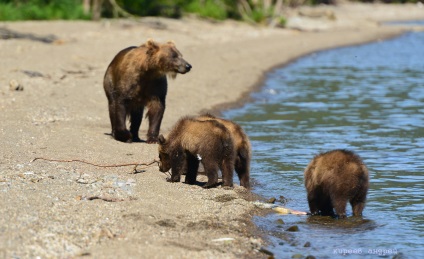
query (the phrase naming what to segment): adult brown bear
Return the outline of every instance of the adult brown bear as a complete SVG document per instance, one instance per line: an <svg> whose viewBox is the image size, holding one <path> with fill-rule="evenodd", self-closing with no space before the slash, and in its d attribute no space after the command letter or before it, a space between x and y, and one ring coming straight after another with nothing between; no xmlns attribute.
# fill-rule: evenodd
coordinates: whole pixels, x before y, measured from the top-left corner
<svg viewBox="0 0 424 259"><path fill-rule="evenodd" d="M167 92L167 74L174 78L179 73L184 74L190 71L192 67L187 61L185 61L173 42L162 44L157 43L149 39L146 43L138 47L129 47L119 52L112 61L106 71L104 78L104 88L108 101L109 109L109 113L112 129L112 135L115 139L123 142L140 141L138 133L142 120L144 108L149 108L146 116L149 120L149 125L146 143L157 143L157 139L165 108L165 99ZM126 118L130 117L130 130L128 131L126 127Z"/></svg>
<svg viewBox="0 0 424 259"><path fill-rule="evenodd" d="M239 125L232 121L216 117L210 114L204 114L195 118L201 121L214 120L224 125L228 129L232 136L234 144L234 148L236 153L235 164L235 170L238 176L240 181L240 185L248 189L250 188L250 169L251 151L251 147L250 142L248 137L243 130Z"/></svg>
<svg viewBox="0 0 424 259"><path fill-rule="evenodd" d="M311 215L322 215L342 218L346 218L346 206L348 200L351 204L354 216L361 216L365 205L366 197L369 185L369 174L367 168L361 160L359 156L348 150L332 150L315 156L304 171L305 185L307 192L307 197L310 209Z"/></svg>
<svg viewBox="0 0 424 259"><path fill-rule="evenodd" d="M208 178L208 182L202 187L209 188L218 185L218 170L221 170L223 181L222 185L230 187L233 186L233 174L235 158L234 146L232 136L225 126L218 122L213 120L205 121L200 121L190 117L185 117L179 120L166 138L162 135L159 136L159 149L158 147L160 161L159 168L162 173L171 170L171 177L166 180L170 182L179 182L181 174L186 174L185 182L189 184L195 184L200 160L201 160Z"/></svg>

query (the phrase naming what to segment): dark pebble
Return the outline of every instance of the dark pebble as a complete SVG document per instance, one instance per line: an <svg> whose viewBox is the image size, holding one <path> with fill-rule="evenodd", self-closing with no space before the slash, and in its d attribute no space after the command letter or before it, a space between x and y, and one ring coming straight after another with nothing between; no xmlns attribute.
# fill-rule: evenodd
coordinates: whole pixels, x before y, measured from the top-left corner
<svg viewBox="0 0 424 259"><path fill-rule="evenodd" d="M285 223L282 219L278 219L277 221L276 219L276 224L283 225L281 224L285 224Z"/></svg>
<svg viewBox="0 0 424 259"><path fill-rule="evenodd" d="M292 226L287 229L286 230L286 231L295 232L299 231L299 227L295 225L296 226Z"/></svg>
<svg viewBox="0 0 424 259"><path fill-rule="evenodd" d="M270 251L262 247L258 250L261 252L272 257L273 259L274 254Z"/></svg>
<svg viewBox="0 0 424 259"><path fill-rule="evenodd" d="M274 204L276 200L276 199L277 198L273 197L269 199L268 198L267 203L269 203Z"/></svg>

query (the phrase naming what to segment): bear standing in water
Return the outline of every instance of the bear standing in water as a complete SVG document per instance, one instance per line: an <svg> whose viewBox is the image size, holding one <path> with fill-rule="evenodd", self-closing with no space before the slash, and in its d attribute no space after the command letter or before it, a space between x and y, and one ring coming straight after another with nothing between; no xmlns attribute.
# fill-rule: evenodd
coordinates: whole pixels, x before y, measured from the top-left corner
<svg viewBox="0 0 424 259"><path fill-rule="evenodd" d="M240 181L240 185L248 189L250 188L250 169L251 151L251 147L250 142L248 137L243 130L239 125L231 121L219 118L209 114L204 114L195 118L201 121L214 120L224 125L228 129L232 136L234 143L234 148L236 153L235 164L235 170L238 176Z"/></svg>
<svg viewBox="0 0 424 259"><path fill-rule="evenodd" d="M157 143L157 139L165 108L165 99L167 92L167 74L174 78L179 73L184 74L190 71L192 66L182 58L181 54L176 48L174 43L170 42L163 44L159 44L149 39L146 43L138 47L129 47L119 52L112 61L107 69L104 78L104 88L108 101L109 109L109 113L112 129L112 135L115 139L123 142L140 141L138 133L141 124L144 108L149 108L146 116L149 120L149 125L146 143ZM130 130L128 131L126 127L126 118L130 117Z"/></svg>
<svg viewBox="0 0 424 259"><path fill-rule="evenodd" d="M158 169L162 172L168 172L171 168L171 177L166 180L170 182L179 182L181 174L186 174L185 182L189 184L195 184L199 165L201 159L208 181L203 187L210 188L218 185L218 170L222 171L223 186L233 187L233 175L235 155L233 140L229 131L221 124L214 120L204 121L199 121L190 117L186 117L179 120L169 134L166 140L163 135L159 135L159 149L158 147L160 161Z"/></svg>
<svg viewBox="0 0 424 259"><path fill-rule="evenodd" d="M347 150L335 150L324 153L322 153L314 157L307 167L304 172L305 184L309 206L312 215L320 215L337 217L342 218L346 218L346 205L348 200L351 204L354 216L361 216L364 208L369 184L369 174L366 167L358 156L352 152Z"/></svg>

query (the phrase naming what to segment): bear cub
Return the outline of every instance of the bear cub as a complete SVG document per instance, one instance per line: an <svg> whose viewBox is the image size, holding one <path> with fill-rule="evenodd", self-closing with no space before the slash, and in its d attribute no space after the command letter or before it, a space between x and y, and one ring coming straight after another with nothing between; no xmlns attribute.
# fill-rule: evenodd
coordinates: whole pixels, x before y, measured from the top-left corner
<svg viewBox="0 0 424 259"><path fill-rule="evenodd" d="M233 174L235 159L235 154L233 141L230 132L220 123L214 120L200 121L190 117L186 117L179 120L166 138L162 135L159 136L159 145L158 149L160 162L159 169L162 173L171 170L171 177L166 180L170 182L179 182L181 174L186 174L185 182L189 184L195 184L200 160L204 167L208 179L207 183L202 187L206 188L210 188L218 185L218 170L221 170L223 181L222 186L233 187Z"/></svg>
<svg viewBox="0 0 424 259"><path fill-rule="evenodd" d="M120 51L114 58L107 69L104 78L104 89L108 100L109 114L112 130L112 135L116 140L124 142L137 142L141 141L138 134L142 120L144 108L148 109L146 116L149 121L149 125L146 143L157 143L161 123L165 108L165 99L167 92L167 75L175 78L177 73L184 74L190 71L192 67L187 61L185 61L173 42L168 42L164 44L157 43L150 39L145 43L138 47L133 46ZM126 118L129 117L130 123L130 130L128 131L126 125Z"/></svg>
<svg viewBox="0 0 424 259"><path fill-rule="evenodd" d="M332 150L315 156L304 171L304 182L307 192L307 197L311 214L344 218L346 217L346 210L347 200L351 204L354 216L361 216L365 205L366 197L369 185L369 174L367 169L360 157L351 151L345 150Z"/></svg>
<svg viewBox="0 0 424 259"><path fill-rule="evenodd" d="M201 121L214 120L220 123L225 126L230 133L233 139L235 152L236 152L235 159L235 170L237 174L240 181L240 185L246 188L246 189L250 189L250 169L251 151L251 147L250 142L248 137L243 130L239 125L231 121L216 117L210 114L204 114L195 118Z"/></svg>

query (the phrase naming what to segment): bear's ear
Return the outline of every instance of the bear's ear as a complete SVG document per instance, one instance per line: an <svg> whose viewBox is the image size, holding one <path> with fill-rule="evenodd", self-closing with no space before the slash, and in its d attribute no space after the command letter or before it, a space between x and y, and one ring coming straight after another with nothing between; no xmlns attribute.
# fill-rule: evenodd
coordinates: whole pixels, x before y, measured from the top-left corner
<svg viewBox="0 0 424 259"><path fill-rule="evenodd" d="M175 42L172 40L170 40L166 43L168 44L175 47Z"/></svg>
<svg viewBox="0 0 424 259"><path fill-rule="evenodd" d="M146 45L148 49L148 53L151 54L152 54L159 50L160 47L158 43L157 43L152 39L148 39L146 43Z"/></svg>
<svg viewBox="0 0 424 259"><path fill-rule="evenodd" d="M158 141L160 145L164 145L166 141L163 135L161 133L158 138Z"/></svg>

